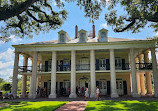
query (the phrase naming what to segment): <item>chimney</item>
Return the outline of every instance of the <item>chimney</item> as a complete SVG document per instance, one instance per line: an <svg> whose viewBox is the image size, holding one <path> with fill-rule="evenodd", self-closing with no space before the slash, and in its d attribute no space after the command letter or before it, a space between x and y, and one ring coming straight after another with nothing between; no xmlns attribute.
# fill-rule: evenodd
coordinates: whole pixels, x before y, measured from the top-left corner
<svg viewBox="0 0 158 111"><path fill-rule="evenodd" d="M75 29L75 39L79 38L78 37L78 26L76 24Z"/></svg>
<svg viewBox="0 0 158 111"><path fill-rule="evenodd" d="M93 25L93 38L95 38L95 25Z"/></svg>

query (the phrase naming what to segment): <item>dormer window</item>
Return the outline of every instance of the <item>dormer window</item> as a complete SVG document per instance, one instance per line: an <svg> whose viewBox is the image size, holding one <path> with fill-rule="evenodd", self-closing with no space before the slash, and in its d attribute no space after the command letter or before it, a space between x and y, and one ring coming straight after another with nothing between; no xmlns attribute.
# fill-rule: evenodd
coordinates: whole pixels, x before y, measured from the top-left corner
<svg viewBox="0 0 158 111"><path fill-rule="evenodd" d="M80 39L81 41L85 41L85 33L82 32L80 35Z"/></svg>
<svg viewBox="0 0 158 111"><path fill-rule="evenodd" d="M82 42L80 43L85 42L87 41L87 35L88 37L87 32L88 31L82 30L80 30L79 33L79 42Z"/></svg>
<svg viewBox="0 0 158 111"><path fill-rule="evenodd" d="M65 37L63 33L61 33L60 36L60 43L64 43L65 41Z"/></svg>
<svg viewBox="0 0 158 111"><path fill-rule="evenodd" d="M101 29L98 34L98 41L101 42L107 42L107 34L108 30L104 29Z"/></svg>
<svg viewBox="0 0 158 111"><path fill-rule="evenodd" d="M70 41L70 39L68 35L65 31L62 30L58 32L58 42L61 43L65 43L69 41Z"/></svg>
<svg viewBox="0 0 158 111"><path fill-rule="evenodd" d="M106 33L104 32L101 33L101 38L104 38L106 35Z"/></svg>

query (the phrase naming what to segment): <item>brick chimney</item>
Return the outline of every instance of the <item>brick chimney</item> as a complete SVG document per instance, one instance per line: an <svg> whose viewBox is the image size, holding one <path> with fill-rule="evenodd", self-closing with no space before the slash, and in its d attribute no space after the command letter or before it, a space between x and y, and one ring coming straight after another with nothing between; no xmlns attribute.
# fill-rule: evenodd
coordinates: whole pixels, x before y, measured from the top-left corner
<svg viewBox="0 0 158 111"><path fill-rule="evenodd" d="M75 39L78 38L78 26L76 24L75 29Z"/></svg>
<svg viewBox="0 0 158 111"><path fill-rule="evenodd" d="M95 38L95 25L93 25L93 38Z"/></svg>

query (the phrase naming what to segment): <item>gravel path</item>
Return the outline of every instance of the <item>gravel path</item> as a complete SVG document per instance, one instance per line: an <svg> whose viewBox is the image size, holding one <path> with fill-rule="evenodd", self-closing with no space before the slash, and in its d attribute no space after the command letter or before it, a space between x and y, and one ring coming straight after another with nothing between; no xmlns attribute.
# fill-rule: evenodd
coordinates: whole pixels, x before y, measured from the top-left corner
<svg viewBox="0 0 158 111"><path fill-rule="evenodd" d="M88 101L72 101L62 106L56 110L54 111L84 111L86 106L87 106Z"/></svg>

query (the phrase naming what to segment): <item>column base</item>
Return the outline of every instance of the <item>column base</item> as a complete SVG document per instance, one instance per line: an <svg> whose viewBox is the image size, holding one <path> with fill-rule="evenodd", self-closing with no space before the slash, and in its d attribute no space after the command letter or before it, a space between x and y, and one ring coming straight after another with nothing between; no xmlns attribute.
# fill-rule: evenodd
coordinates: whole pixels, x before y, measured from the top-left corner
<svg viewBox="0 0 158 111"><path fill-rule="evenodd" d="M112 93L111 96L111 98L118 98L120 96L116 93Z"/></svg>
<svg viewBox="0 0 158 111"><path fill-rule="evenodd" d="M96 93L91 93L90 96L90 98L96 98Z"/></svg>
<svg viewBox="0 0 158 111"><path fill-rule="evenodd" d="M31 94L27 97L30 98L34 99L38 97L37 96L36 94Z"/></svg>
<svg viewBox="0 0 158 111"><path fill-rule="evenodd" d="M77 98L77 97L76 93L71 93L69 96L69 98Z"/></svg>
<svg viewBox="0 0 158 111"><path fill-rule="evenodd" d="M56 94L51 94L50 93L49 98L56 98Z"/></svg>
<svg viewBox="0 0 158 111"><path fill-rule="evenodd" d="M145 93L141 93L142 96L145 96Z"/></svg>
<svg viewBox="0 0 158 111"><path fill-rule="evenodd" d="M142 97L137 93L133 93L132 96L133 97Z"/></svg>

